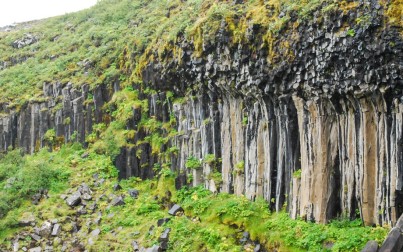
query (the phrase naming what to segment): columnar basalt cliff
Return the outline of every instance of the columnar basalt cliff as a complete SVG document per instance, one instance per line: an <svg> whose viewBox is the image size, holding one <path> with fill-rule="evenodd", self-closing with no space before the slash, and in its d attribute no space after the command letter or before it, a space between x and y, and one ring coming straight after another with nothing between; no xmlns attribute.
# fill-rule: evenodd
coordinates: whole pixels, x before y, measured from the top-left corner
<svg viewBox="0 0 403 252"><path fill-rule="evenodd" d="M402 147L402 75L403 67L402 38L398 27L381 28L380 7L374 5L367 25L354 25L355 13L327 18L319 23L299 26L299 39L281 38L276 44L278 59L272 57L273 52L259 47L261 40L259 27L250 27L248 43L231 45L224 22L215 42L203 44L204 51L200 57L194 56L192 41L178 40L176 46L184 52L179 61L169 53L149 64L144 71L145 82L154 84L159 89L178 88L181 93L181 87L193 87L194 99L178 107L179 131L185 129L184 136L179 136L175 143L181 151L177 167L184 169L184 163L190 154L201 159L210 153L222 158L222 191L246 195L250 200L262 195L278 211L285 206L293 217L300 216L323 223L339 215L354 217L358 212L366 224L394 223L402 213ZM280 45L288 39L292 41L289 49L283 51ZM210 167L205 165L202 178L209 178ZM210 186L212 181L206 180L206 186Z"/></svg>
<svg viewBox="0 0 403 252"><path fill-rule="evenodd" d="M220 30L214 40L196 41L181 35L163 53L146 51L147 60L141 74L144 83L158 92L148 96L148 116L167 123L172 115L176 118L176 134L162 149L176 146L178 150L168 157L155 154L148 143L124 147L114 161L120 170L120 177L139 176L143 178L153 177L156 164L169 161L172 169L178 173L178 186L184 185L191 176L193 186L203 184L211 190L245 195L252 200L262 196L275 211L285 208L293 218L300 216L316 222L326 222L338 216L361 217L366 224L393 224L403 212L403 92L403 44L401 27L386 26L381 6L375 2L363 4L363 9L346 13L340 11L321 17L317 16L268 44L262 37L265 32L262 27L255 25L249 27L244 42L232 43L227 21L222 21ZM86 136L92 132L92 125L111 120L103 107L120 88L119 81L90 90L88 85L75 89L72 84L45 84L43 90L44 101L32 101L17 110L4 107L0 126L0 146L4 152L9 146L20 147L30 152L47 145L45 134L52 127L61 141L77 140L84 143ZM131 142L137 143L150 133L137 128L144 112L133 107L133 115L126 127L137 131ZM186 161L191 157L202 160L200 169L186 169ZM186 97L180 102L166 102L168 90L178 97ZM364 22L356 22L360 11L369 12ZM147 97L142 86L134 85L143 97ZM208 156L215 158L206 162ZM182 52L177 56L172 51Z"/></svg>

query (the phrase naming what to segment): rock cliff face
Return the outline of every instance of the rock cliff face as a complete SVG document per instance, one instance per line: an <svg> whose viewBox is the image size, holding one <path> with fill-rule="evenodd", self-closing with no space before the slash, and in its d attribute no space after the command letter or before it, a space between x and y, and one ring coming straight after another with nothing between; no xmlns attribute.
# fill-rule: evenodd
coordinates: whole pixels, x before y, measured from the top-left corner
<svg viewBox="0 0 403 252"><path fill-rule="evenodd" d="M138 176L145 178L154 176L153 167L160 162L171 162L172 169L178 172L179 184L187 182L182 177L191 177L193 185L203 184L211 190L240 194L252 199L264 197L277 212L285 207L292 217L302 216L310 221L325 222L340 215L352 217L360 216L366 224L394 223L403 212L403 132L403 41L398 27L381 27L382 19L379 6L373 5L366 24L356 24L357 14L328 16L322 21L315 20L299 27L297 36L287 33L271 47L263 46L260 27L255 26L248 29L247 41L239 44L231 44L225 21L214 42L204 42L202 55L195 57L195 42L180 37L173 46L184 53L178 58L168 51L162 58L155 53L154 58L143 70L143 81L160 92L149 97L149 116L165 122L169 121L170 114L176 117L178 133L165 148L176 145L178 152L163 160L152 152L150 146L145 143L139 146L123 148L115 161L121 177ZM44 84L44 101L33 101L18 110L5 107L0 126L0 145L2 149L19 146L30 152L46 145L45 133L53 127L62 142L72 140L73 136L83 143L93 124L109 120L101 108L119 88L118 82L108 86L101 86L91 90L86 85L79 90L70 85ZM201 162L202 169L188 169L184 166L189 157L206 160L208 156L214 156L214 162ZM174 91L176 96L188 96L184 103L163 103L166 91ZM135 109L127 128L136 129L142 113ZM141 140L148 133L139 131L133 141Z"/></svg>
<svg viewBox="0 0 403 252"><path fill-rule="evenodd" d="M190 155L202 158L211 152L222 159L222 191L246 195L250 200L262 195L278 212L284 205L293 217L302 216L308 219L323 222L340 215L353 217L359 214L366 224L393 223L402 213L402 103L403 65L402 40L398 27L380 28L379 6L371 6L368 24L355 26L356 15L352 13L347 16L329 17L320 23L299 27L299 37L293 40L286 37L279 40L276 45L278 60L272 58L273 51L259 49L261 32L257 26L250 29L248 43L230 46L224 22L214 44L203 43L204 50L201 57L194 57L192 41L181 40L175 45L184 52L180 61L168 54L164 57L149 64L143 74L145 81L161 89L167 88L176 89L180 93L184 87L194 87L194 97L191 101L176 108L179 125L178 131L185 134L176 139L176 145L181 149L177 167L183 168L186 157ZM286 39L291 40L290 51L280 49ZM207 178L211 168L205 165L202 177ZM206 186L210 186L212 181L206 180ZM238 164L245 164L241 171Z"/></svg>

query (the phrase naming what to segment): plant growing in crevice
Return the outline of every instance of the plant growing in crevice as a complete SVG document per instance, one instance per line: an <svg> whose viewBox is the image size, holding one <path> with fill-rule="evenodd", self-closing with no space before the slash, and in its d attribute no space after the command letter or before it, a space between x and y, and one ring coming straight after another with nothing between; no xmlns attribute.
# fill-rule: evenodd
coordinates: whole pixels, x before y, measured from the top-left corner
<svg viewBox="0 0 403 252"><path fill-rule="evenodd" d="M200 159L197 158L193 156L189 156L186 161L185 166L186 168L191 169L198 169L202 167L202 163L201 163Z"/></svg>
<svg viewBox="0 0 403 252"><path fill-rule="evenodd" d="M245 161L243 160L239 161L234 167L233 174L236 175L241 175L245 173Z"/></svg>
<svg viewBox="0 0 403 252"><path fill-rule="evenodd" d="M293 178L295 178L300 179L302 175L302 171L303 170L299 169L293 172Z"/></svg>

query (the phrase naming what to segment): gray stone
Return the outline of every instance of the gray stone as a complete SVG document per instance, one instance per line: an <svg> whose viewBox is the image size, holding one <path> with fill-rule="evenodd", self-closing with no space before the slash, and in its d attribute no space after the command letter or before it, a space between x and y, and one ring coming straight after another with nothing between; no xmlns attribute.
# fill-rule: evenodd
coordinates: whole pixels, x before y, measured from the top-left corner
<svg viewBox="0 0 403 252"><path fill-rule="evenodd" d="M61 227L60 224L55 224L53 227L53 229L51 235L53 236L57 236L59 235L61 231Z"/></svg>
<svg viewBox="0 0 403 252"><path fill-rule="evenodd" d="M395 227L399 228L401 231L402 233L403 231L403 214L402 214L397 221Z"/></svg>
<svg viewBox="0 0 403 252"><path fill-rule="evenodd" d="M85 207L84 206L80 206L77 210L77 214L82 215L84 215L88 213Z"/></svg>
<svg viewBox="0 0 403 252"><path fill-rule="evenodd" d="M42 248L40 247L34 247L36 248L32 248L27 251L31 252L42 252Z"/></svg>
<svg viewBox="0 0 403 252"><path fill-rule="evenodd" d="M403 245L403 237L400 231L400 228L396 227L394 227L389 233L387 237L383 243L379 250L379 252L388 252L399 251L402 249Z"/></svg>
<svg viewBox="0 0 403 252"><path fill-rule="evenodd" d="M159 219L157 222L157 226L159 227L170 221L171 218L161 218L163 219Z"/></svg>
<svg viewBox="0 0 403 252"><path fill-rule="evenodd" d="M150 236L151 234L151 236L154 235L155 226L153 224L152 227L151 225L148 232Z"/></svg>
<svg viewBox="0 0 403 252"><path fill-rule="evenodd" d="M121 196L117 196L119 197L115 197L114 200L113 198L110 204L112 206L117 206L124 205L125 203L122 197Z"/></svg>
<svg viewBox="0 0 403 252"><path fill-rule="evenodd" d="M35 216L31 213L24 213L22 218L19 222L19 225L23 227L26 226L30 226L35 224Z"/></svg>
<svg viewBox="0 0 403 252"><path fill-rule="evenodd" d="M19 248L19 243L20 242L17 241L13 242L13 250L14 252L18 252Z"/></svg>
<svg viewBox="0 0 403 252"><path fill-rule="evenodd" d="M96 217L94 220L94 224L96 225L100 225L101 221L101 217Z"/></svg>
<svg viewBox="0 0 403 252"><path fill-rule="evenodd" d="M135 251L139 251L139 246L137 242L138 241L132 241L131 246L132 244L132 249Z"/></svg>
<svg viewBox="0 0 403 252"><path fill-rule="evenodd" d="M244 244L249 241L250 237L250 236L249 232L245 232L247 231L243 232L242 237L240 240L240 243L243 244Z"/></svg>
<svg viewBox="0 0 403 252"><path fill-rule="evenodd" d="M160 250L162 251L166 251L168 248L168 241L161 241L159 247L160 245Z"/></svg>
<svg viewBox="0 0 403 252"><path fill-rule="evenodd" d="M159 242L167 241L166 242L169 240L169 235L171 230L170 228L166 228L160 236L159 238Z"/></svg>
<svg viewBox="0 0 403 252"><path fill-rule="evenodd" d="M120 190L123 188L119 185L121 184L114 184L113 186L113 190L116 191Z"/></svg>
<svg viewBox="0 0 403 252"><path fill-rule="evenodd" d="M95 202L87 206L88 210L92 211L93 213L97 207L97 204Z"/></svg>
<svg viewBox="0 0 403 252"><path fill-rule="evenodd" d="M71 207L78 206L76 205L80 204L81 200L81 193L78 191L69 196L66 200L67 205L69 205Z"/></svg>
<svg viewBox="0 0 403 252"><path fill-rule="evenodd" d="M99 235L101 231L99 228L96 229L91 232L91 235L95 237Z"/></svg>
<svg viewBox="0 0 403 252"><path fill-rule="evenodd" d="M54 251L52 246L46 245L44 251L47 252L53 252Z"/></svg>
<svg viewBox="0 0 403 252"><path fill-rule="evenodd" d="M254 250L254 252L260 252L261 250L261 245L260 244L256 244Z"/></svg>
<svg viewBox="0 0 403 252"><path fill-rule="evenodd" d="M81 194L90 194L91 196L92 192L90 188L86 183L82 183L79 187L78 189Z"/></svg>
<svg viewBox="0 0 403 252"><path fill-rule="evenodd" d="M146 252L160 252L161 250L160 246L156 245L152 246L154 247L148 248L147 248Z"/></svg>
<svg viewBox="0 0 403 252"><path fill-rule="evenodd" d="M183 210L180 205L175 204L168 212L169 214L175 216L177 213L182 212L183 212Z"/></svg>
<svg viewBox="0 0 403 252"><path fill-rule="evenodd" d="M129 189L128 191L129 195L133 198L138 198L139 194L139 191L135 189Z"/></svg>
<svg viewBox="0 0 403 252"><path fill-rule="evenodd" d="M50 236L50 235L52 231L52 224L50 222L46 221L45 221L42 225L39 230L39 235L43 237L47 237Z"/></svg>
<svg viewBox="0 0 403 252"><path fill-rule="evenodd" d="M375 241L368 241L365 246L361 251L362 252L377 252L379 247L377 242Z"/></svg>
<svg viewBox="0 0 403 252"><path fill-rule="evenodd" d="M91 200L92 198L93 197L89 194L87 193L83 193L85 194L82 194L81 199L86 200Z"/></svg>

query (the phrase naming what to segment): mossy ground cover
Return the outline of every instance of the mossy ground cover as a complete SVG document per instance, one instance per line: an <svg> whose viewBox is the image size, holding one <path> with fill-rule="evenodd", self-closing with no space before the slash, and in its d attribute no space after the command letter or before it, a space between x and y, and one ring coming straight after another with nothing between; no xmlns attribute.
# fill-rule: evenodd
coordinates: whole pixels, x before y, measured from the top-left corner
<svg viewBox="0 0 403 252"><path fill-rule="evenodd" d="M141 246L148 247L158 243L158 238L165 228L171 228L169 243L169 251L239 251L245 248L239 243L243 231L249 231L252 240L257 240L267 248L282 251L323 251L330 243L333 251L358 251L369 240L374 239L381 243L388 232L388 227L363 227L360 220L336 220L327 225L316 224L303 221L290 219L285 212L275 213L270 212L267 203L261 198L252 203L244 197L221 193L214 194L200 187L186 188L176 191L174 185L174 173L167 169L161 169L157 179L141 181L138 177L120 181L121 189L115 192L112 185L117 183L117 169L113 166L110 156L91 153L84 155L86 150L75 144L63 147L58 151L50 153L45 149L32 156L21 156L19 152L14 151L3 157L0 163L2 168L16 161L20 163L13 174L38 166L43 162L47 163L50 170L58 170L62 177L46 177L44 173L30 174L35 181L49 181L39 187L49 189L49 199L42 199L38 205L31 204L28 195L38 189L36 184L26 184L22 194L18 195L21 199L20 204L12 206L0 220L0 243L10 246L10 237L23 231L32 232L32 227L18 227L18 222L25 213L33 213L39 223L42 221L56 219L61 223L76 215L76 210L69 207L59 195L66 194L83 183L88 184L94 192L93 197L101 199L97 202L97 211L79 216L79 222L81 229L77 235L91 251L130 251L131 241L137 241ZM108 201L100 196L112 194L123 195L126 205L110 207ZM185 216L169 216L167 211L173 202L180 204L185 210ZM11 192L3 187L10 174L1 178L0 202L5 203ZM97 228L101 230L100 235L89 244L88 233ZM171 217L170 221L161 227L157 227L157 219ZM72 234L73 227L68 222L62 225L63 231ZM136 199L129 196L128 189L137 189L140 196ZM94 174L106 181L101 185L95 186ZM101 217L101 223L95 224L93 220ZM22 244L31 242L31 238L27 237ZM61 244L54 244L55 249L60 249ZM150 232L151 225L156 227ZM30 161L25 163L20 159Z"/></svg>

